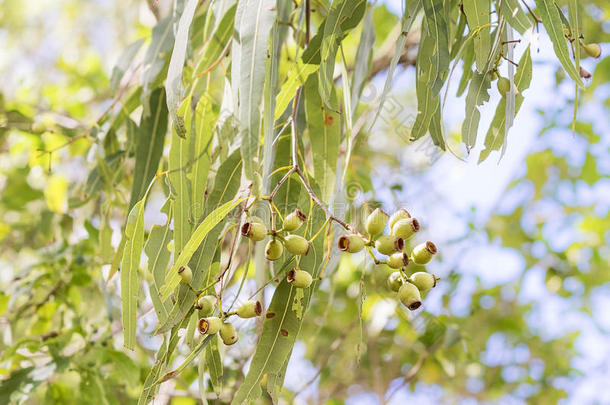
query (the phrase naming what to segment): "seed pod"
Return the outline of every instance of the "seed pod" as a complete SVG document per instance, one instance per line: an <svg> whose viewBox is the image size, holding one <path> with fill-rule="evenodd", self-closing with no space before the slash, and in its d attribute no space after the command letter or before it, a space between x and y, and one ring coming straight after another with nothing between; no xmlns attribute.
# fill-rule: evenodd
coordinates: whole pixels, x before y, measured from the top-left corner
<svg viewBox="0 0 610 405"><path fill-rule="evenodd" d="M401 209L397 211L393 214L392 215L389 220L389 225L390 229L392 229L395 223L399 221L400 220L412 218L410 214L406 209L402 208Z"/></svg>
<svg viewBox="0 0 610 405"><path fill-rule="evenodd" d="M267 234L267 230L266 226L262 223L256 222L245 222L241 228L241 235L245 236L254 241L260 241L264 239Z"/></svg>
<svg viewBox="0 0 610 405"><path fill-rule="evenodd" d="M224 344L228 346L228 345L232 345L238 341L237 333L235 327L230 323L226 322L225 321L220 328L220 336Z"/></svg>
<svg viewBox="0 0 610 405"><path fill-rule="evenodd" d="M381 235L374 244L379 253L386 255L390 255L398 251L402 251L404 247L404 241L402 238L391 235Z"/></svg>
<svg viewBox="0 0 610 405"><path fill-rule="evenodd" d="M420 292L417 287L409 282L406 282L399 288L398 295L400 301L404 305L411 311L415 310L421 306L421 296Z"/></svg>
<svg viewBox="0 0 610 405"><path fill-rule="evenodd" d="M510 80L504 77L499 77L497 84L497 88L499 92L502 96L506 96L506 95L510 90Z"/></svg>
<svg viewBox="0 0 610 405"><path fill-rule="evenodd" d="M276 260L281 257L281 256L283 252L283 245L281 241L276 239L271 239L267 244L265 249L265 253L267 260L273 261Z"/></svg>
<svg viewBox="0 0 610 405"><path fill-rule="evenodd" d="M293 284L297 288L308 288L312 283L312 278L311 274L306 271L297 269L293 269L288 272L287 278L287 282Z"/></svg>
<svg viewBox="0 0 610 405"><path fill-rule="evenodd" d="M408 240L416 233L420 230L420 224L416 218L407 218L409 219L404 219L397 221L391 229L392 235L403 238L403 240Z"/></svg>
<svg viewBox="0 0 610 405"><path fill-rule="evenodd" d="M365 243L363 239L358 235L352 234L347 235L342 235L338 240L338 246L339 250L344 251L350 253L356 253L360 251L364 248Z"/></svg>
<svg viewBox="0 0 610 405"><path fill-rule="evenodd" d="M412 254L412 259L414 263L419 264L426 264L431 261L433 257L437 252L437 247L430 241L428 241L419 245L418 245L413 249Z"/></svg>
<svg viewBox="0 0 610 405"><path fill-rule="evenodd" d="M303 212L298 209L296 209L284 218L283 226L283 230L288 232L292 232L296 230L306 221L307 217Z"/></svg>
<svg viewBox="0 0 610 405"><path fill-rule="evenodd" d="M387 286L391 291L398 292L403 283L403 279L401 273L397 271L392 273L388 276L388 277L386 281Z"/></svg>
<svg viewBox="0 0 610 405"><path fill-rule="evenodd" d="M223 323L221 319L217 317L208 317L199 319L198 324L198 329L201 334L207 334L211 335L216 333L220 330Z"/></svg>
<svg viewBox="0 0 610 405"><path fill-rule="evenodd" d="M376 208L367 218L365 224L365 228L367 233L371 236L377 235L383 231L387 222L389 218L389 215L379 208Z"/></svg>
<svg viewBox="0 0 610 405"><path fill-rule="evenodd" d="M261 217L252 215L247 218L246 222L254 222L259 223L264 225L265 223L265 222Z"/></svg>
<svg viewBox="0 0 610 405"><path fill-rule="evenodd" d="M436 277L432 274L424 272L416 272L409 277L410 282L416 286L422 293L428 292L428 291L436 286Z"/></svg>
<svg viewBox="0 0 610 405"><path fill-rule="evenodd" d="M189 266L182 266L178 271L178 273L181 279L180 282L183 284L189 284L192 280L192 272Z"/></svg>
<svg viewBox="0 0 610 405"><path fill-rule="evenodd" d="M251 318L262 315L262 304L258 301L248 301L239 307L236 312L239 317L244 318Z"/></svg>
<svg viewBox="0 0 610 405"><path fill-rule="evenodd" d="M198 298L196 305L196 309L198 309L200 317L205 317L209 316L213 313L216 302L216 297L212 295L208 295L204 296L203 295Z"/></svg>
<svg viewBox="0 0 610 405"><path fill-rule="evenodd" d="M389 256L388 260L387 261L387 265L392 268L397 269L401 268L408 265L409 263L409 259L407 254L403 252L398 252Z"/></svg>
<svg viewBox="0 0 610 405"><path fill-rule="evenodd" d="M296 235L287 235L285 238L285 246L287 250L291 253L295 255L307 255L310 247L310 242L302 236Z"/></svg>
<svg viewBox="0 0 610 405"><path fill-rule="evenodd" d="M581 45L589 57L598 58L601 56L601 48L599 44L595 43L587 44L581 43Z"/></svg>

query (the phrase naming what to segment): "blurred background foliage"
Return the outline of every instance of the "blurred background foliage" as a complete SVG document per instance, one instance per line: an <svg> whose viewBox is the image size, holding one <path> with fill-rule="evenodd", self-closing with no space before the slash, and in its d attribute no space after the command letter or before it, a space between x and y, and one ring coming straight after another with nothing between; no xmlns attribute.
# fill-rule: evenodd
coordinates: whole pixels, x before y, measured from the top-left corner
<svg viewBox="0 0 610 405"><path fill-rule="evenodd" d="M534 57L533 101L525 104L504 160L479 166L462 152L440 154L422 141L411 145L398 131L390 114L355 145L347 188L353 222L358 222L359 206L381 203L389 209L404 206L423 219L429 236L441 247L440 261L428 267L443 280L428 296L424 310L412 316L385 290L385 275L390 271L359 256L334 258L339 268L316 293L291 360L282 399L302 403L458 403L610 404L610 335L610 248L610 137L610 57L588 64L593 75L583 96L573 132L573 87L557 63L546 57L543 43L541 55ZM145 1L33 1L3 0L0 9L0 70L3 76L0 103L0 403L133 403L149 370L158 338L139 331L140 349L127 354L114 337L120 333L120 302L116 283L105 283L130 193L133 165L122 159L101 164L92 140L101 124L99 117L113 103L112 70L123 48L140 37L149 40L156 19ZM610 4L604 0L585 1L584 37L595 42L610 42ZM198 403L197 367L192 367L163 388L156 403ZM406 116L415 114L413 67L400 71L392 96ZM375 48L382 48L401 6L391 2L375 7ZM223 390L226 399L243 378L242 368L251 351L226 353ZM98 164L106 198L87 205L88 169ZM459 149L459 124L450 113L461 101L449 99L450 146ZM360 27L344 42L348 58L356 52ZM126 130L107 142L129 144L130 134ZM142 331L152 332L153 320L141 316ZM172 8L161 1L160 14ZM147 218L147 227L162 220Z"/></svg>

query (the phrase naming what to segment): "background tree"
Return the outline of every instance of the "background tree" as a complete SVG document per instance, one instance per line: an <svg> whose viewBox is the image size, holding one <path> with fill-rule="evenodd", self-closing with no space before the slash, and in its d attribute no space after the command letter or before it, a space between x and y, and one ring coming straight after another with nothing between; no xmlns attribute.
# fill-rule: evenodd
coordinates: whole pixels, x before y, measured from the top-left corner
<svg viewBox="0 0 610 405"><path fill-rule="evenodd" d="M105 6L65 0L57 6L26 12L21 1L6 1L0 18L9 31L2 40L7 50L1 114L2 189L0 227L2 259L0 398L2 403L126 403L215 401L400 402L411 396L433 402L484 401L554 403L569 393L574 403L610 401L603 372L582 361L608 359L600 344L610 326L600 309L607 303L608 223L608 139L597 134L607 131L609 58L594 62L584 59L609 38L604 21L609 12L604 2L408 1L398 7L355 0L276 2L268 0L148 2L108 2ZM441 278L419 311L409 312L385 285L390 269L367 254L342 255L336 246L338 237L353 230L365 233L365 215L378 205L391 212L404 206L422 222L413 244L432 239L440 249L440 257L426 267ZM446 178L467 166L460 159L481 163L507 154L502 166L516 167L512 181L487 211L461 209L461 181ZM279 261L265 261L265 241L254 243L242 236L242 226L256 214L273 231L297 207L307 220L295 233L313 241L306 256L283 253ZM555 72L554 88L540 115L544 128L521 165L515 165L509 140L525 127L515 115L531 96L526 89L550 71ZM237 329L238 343L226 347L218 336L198 334L200 313L195 307L199 293L216 296L217 314L230 313L249 300L260 299L264 315L254 320L229 318ZM313 275L313 285L302 290L285 279L295 265ZM129 37L129 42L113 67L107 57ZM178 270L188 265L193 277L183 284ZM548 56L553 49L550 68L533 63ZM407 274L424 268L410 264Z"/></svg>

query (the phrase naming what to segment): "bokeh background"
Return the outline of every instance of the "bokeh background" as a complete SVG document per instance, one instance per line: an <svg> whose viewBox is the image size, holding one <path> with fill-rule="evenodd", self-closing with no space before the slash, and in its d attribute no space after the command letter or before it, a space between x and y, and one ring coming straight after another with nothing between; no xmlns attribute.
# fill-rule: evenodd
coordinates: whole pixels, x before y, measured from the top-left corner
<svg viewBox="0 0 610 405"><path fill-rule="evenodd" d="M384 291L382 270L360 256L336 258L337 270L316 296L287 371L286 388L296 403L362 404L401 403L610 404L610 72L610 20L610 3L586 0L585 38L602 44L602 60L585 59L582 64L593 76L581 98L573 129L574 85L564 77L544 32L529 35L534 64L533 79L509 137L505 155L494 152L483 164L477 164L482 142L468 156L458 142L465 99L454 97L458 79L452 81L444 108L452 152L441 153L424 141L411 144L395 128L412 123L416 112L414 67L399 68L384 112L372 130L358 139L345 200L355 209L378 201L388 211L405 206L425 227L418 238L434 240L441 250L440 259L428 268L443 280L426 298L425 308L410 316ZM95 157L85 142L77 142L51 156L38 151L53 149L87 128L112 101L111 74L124 47L141 37L148 37L155 19L145 1L121 0L2 0L0 4L0 152L0 326L12 296L26 292L8 286L41 258L35 234L55 231L45 228L44 216L61 215L62 229L75 244L88 237L84 211L66 209L71 187L84 180ZM66 133L28 133L29 123L19 130L19 114L36 117L36 122L60 122ZM378 6L376 29L383 30L386 19L397 19L402 7L399 0L389 0ZM481 126L487 128L500 96L495 93L483 108ZM383 71L365 92L372 99L381 92L385 75ZM138 370L148 366L146 357L131 358ZM13 342L9 333L2 333L2 351ZM186 393L197 393L196 382L190 387L172 387ZM8 365L0 362L0 378L7 375ZM90 275L87 280L95 287L102 278ZM48 384L60 392L62 378ZM517 56L526 48L524 42L517 47ZM138 382L127 381L133 392ZM117 217L114 241L121 222ZM91 263L90 273L101 272ZM147 215L148 227L156 220ZM71 294L87 294L77 288ZM150 210L158 212L159 202Z"/></svg>

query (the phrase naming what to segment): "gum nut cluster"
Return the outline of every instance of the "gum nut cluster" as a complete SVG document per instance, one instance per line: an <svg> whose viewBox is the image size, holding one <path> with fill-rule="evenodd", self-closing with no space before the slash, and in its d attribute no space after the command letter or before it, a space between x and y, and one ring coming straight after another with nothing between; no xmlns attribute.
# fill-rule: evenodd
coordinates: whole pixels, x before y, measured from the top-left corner
<svg viewBox="0 0 610 405"><path fill-rule="evenodd" d="M195 306L199 311L201 317L198 322L197 327L200 334L205 335L212 335L219 333L220 337L224 344L228 346L235 344L238 340L236 329L227 319L229 316L236 315L241 318L253 318L261 315L263 311L262 304L258 301L248 301L240 306L235 312L229 313L223 313L221 317L217 316L212 316L216 302L216 296L203 295L198 298ZM211 302L215 303L210 306Z"/></svg>
<svg viewBox="0 0 610 405"><path fill-rule="evenodd" d="M277 260L283 255L284 249L294 255L307 255L311 244L307 239L299 235L290 233L298 230L307 219L307 217L300 209L296 209L286 216L283 221L282 228L278 230L269 230L261 218L252 216L248 218L241 228L241 234L246 237L255 242L261 241L269 235L272 237L266 244L265 253L267 260L273 261Z"/></svg>
<svg viewBox="0 0 610 405"><path fill-rule="evenodd" d="M350 253L357 253L366 248L369 249L373 247L381 254L387 256L386 260L377 259L375 263L384 264L397 271L390 274L387 280L387 285L390 290L398 294L398 298L409 310L415 310L421 306L422 295L436 286L437 278L432 274L423 271L417 272L407 277L405 268L411 263L422 265L429 263L437 252L436 246L430 241L416 245L410 253L404 251L406 241L412 238L420 229L420 225L417 219L412 217L406 209L400 209L390 216L378 207L367 218L365 222L365 229L367 237L357 233L342 235L338 240L338 246L339 250ZM385 229L389 224L390 234L382 234ZM292 278L297 279L293 274Z"/></svg>

